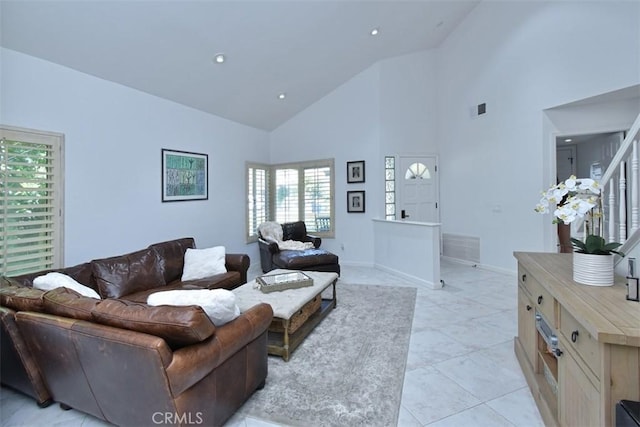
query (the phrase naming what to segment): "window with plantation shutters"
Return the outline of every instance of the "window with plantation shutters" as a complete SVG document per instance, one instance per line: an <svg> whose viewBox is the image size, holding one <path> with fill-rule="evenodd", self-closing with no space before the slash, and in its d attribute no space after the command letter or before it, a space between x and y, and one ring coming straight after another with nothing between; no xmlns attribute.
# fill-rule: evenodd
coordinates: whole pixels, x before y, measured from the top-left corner
<svg viewBox="0 0 640 427"><path fill-rule="evenodd" d="M257 227L263 222L268 221L269 203L269 165L264 165L247 163L247 242L257 241Z"/></svg>
<svg viewBox="0 0 640 427"><path fill-rule="evenodd" d="M247 164L247 192L249 203L247 215L249 219L247 226L247 242L257 240L257 233L254 229L264 221L275 221L280 223L304 220L308 231L322 237L334 237L334 159L314 161L266 166L264 172L267 182L256 180L258 166L251 164ZM257 193L264 195L267 201L260 205L266 207L265 211L261 211L262 216L258 215L258 210L254 203ZM259 185L264 185L263 190L259 189Z"/></svg>
<svg viewBox="0 0 640 427"><path fill-rule="evenodd" d="M304 169L304 220L309 232L325 232L331 230L332 191L331 168L327 166L325 167L313 167Z"/></svg>
<svg viewBox="0 0 640 427"><path fill-rule="evenodd" d="M13 276L45 269L63 267L62 224L63 179L62 162L63 135L0 126L0 201L2 220L0 227L1 240L0 245L0 274L8 276Z"/></svg>
<svg viewBox="0 0 640 427"><path fill-rule="evenodd" d="M275 168L275 221L279 223L298 221L299 217L299 190L300 186L299 179L299 171L294 168Z"/></svg>

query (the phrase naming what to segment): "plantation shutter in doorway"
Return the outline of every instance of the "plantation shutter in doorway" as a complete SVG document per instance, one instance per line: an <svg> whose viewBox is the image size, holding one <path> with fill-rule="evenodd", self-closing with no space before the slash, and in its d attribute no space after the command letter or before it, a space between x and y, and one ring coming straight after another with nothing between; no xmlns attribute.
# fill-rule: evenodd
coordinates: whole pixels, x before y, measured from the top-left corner
<svg viewBox="0 0 640 427"><path fill-rule="evenodd" d="M0 212L2 220L0 227L0 273L9 277L45 269L63 267L63 217L62 213L63 191L62 149L63 145L63 136L58 134L4 127L0 127Z"/></svg>

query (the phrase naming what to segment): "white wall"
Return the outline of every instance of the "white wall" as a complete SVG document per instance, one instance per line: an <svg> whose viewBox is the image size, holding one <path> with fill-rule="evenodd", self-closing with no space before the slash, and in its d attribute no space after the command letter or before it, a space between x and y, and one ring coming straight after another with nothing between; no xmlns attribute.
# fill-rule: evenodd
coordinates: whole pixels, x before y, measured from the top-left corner
<svg viewBox="0 0 640 427"><path fill-rule="evenodd" d="M341 262L356 264L373 264L373 218L384 218L384 155L416 153L434 153L436 145L435 136L435 75L434 52L424 51L381 61L356 76L271 133L271 159L273 163L334 157L336 170L336 239L323 239L323 247L338 254ZM366 180L364 184L346 184L346 161L366 160ZM366 190L366 213L360 214L346 212L346 192L352 190Z"/></svg>
<svg viewBox="0 0 640 427"><path fill-rule="evenodd" d="M430 50L392 58L380 62L380 146L382 155L413 154L427 154L436 153L438 145L436 138L437 117L436 98L437 91L435 51Z"/></svg>
<svg viewBox="0 0 640 427"><path fill-rule="evenodd" d="M115 255L142 248L153 242L186 236L194 236L198 247L225 245L228 251L249 253L253 263L260 263L256 245L245 245L244 235L245 207L245 160L266 162L269 158L268 133L223 119L116 84L10 50L2 49L0 122L9 125L65 133L65 265L71 265L99 257ZM161 203L161 148L167 148L209 154L209 201Z"/></svg>
<svg viewBox="0 0 640 427"><path fill-rule="evenodd" d="M438 50L438 133L441 172L442 231L480 237L481 264L509 270L516 270L512 251L543 250L545 226L552 218L534 213L533 209L545 184L543 171L548 162L543 153L545 128L550 125L543 115L544 109L637 84L640 80L639 18L640 2L499 2L485 1L480 4ZM484 101L487 105L487 115L472 118L469 110Z"/></svg>
<svg viewBox="0 0 640 427"><path fill-rule="evenodd" d="M590 97L579 102L573 102L545 110L545 114L552 125L557 136L594 134L620 131L629 129L640 110L640 85L635 85L616 91L607 93L606 95ZM555 149L555 139L552 144Z"/></svg>
<svg viewBox="0 0 640 427"><path fill-rule="evenodd" d="M356 76L275 130L271 134L271 162L275 163L330 158L335 158L335 197L336 239L323 239L322 247L337 254L342 262L373 264L373 227L371 219L382 214L383 202L381 190L383 185L376 178L382 174L383 164L379 157L379 68L374 66ZM346 184L346 161L365 160L365 184ZM347 190L366 190L365 213L346 213L346 194Z"/></svg>

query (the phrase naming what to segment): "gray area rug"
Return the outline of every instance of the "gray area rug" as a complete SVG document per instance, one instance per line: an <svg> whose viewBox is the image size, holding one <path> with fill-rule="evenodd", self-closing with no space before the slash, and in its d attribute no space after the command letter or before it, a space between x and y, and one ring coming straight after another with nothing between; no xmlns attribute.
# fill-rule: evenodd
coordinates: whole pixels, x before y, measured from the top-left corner
<svg viewBox="0 0 640 427"><path fill-rule="evenodd" d="M338 282L337 288L337 308L328 315L293 353L288 363L278 357L269 355L269 371L265 388L256 392L239 411L243 415L289 426L397 426L416 295L415 288L366 285L351 285Z"/></svg>

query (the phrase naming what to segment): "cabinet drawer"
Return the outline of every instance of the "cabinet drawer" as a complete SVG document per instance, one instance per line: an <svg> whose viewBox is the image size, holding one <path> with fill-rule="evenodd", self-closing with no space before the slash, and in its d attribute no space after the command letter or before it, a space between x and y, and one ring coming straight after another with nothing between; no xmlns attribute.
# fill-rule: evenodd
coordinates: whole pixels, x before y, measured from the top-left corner
<svg viewBox="0 0 640 427"><path fill-rule="evenodd" d="M591 370L596 377L599 378L600 356L599 346L597 340L589 334L583 326L563 307L560 309L560 332L564 337L568 344L580 357Z"/></svg>
<svg viewBox="0 0 640 427"><path fill-rule="evenodd" d="M533 280L532 276L528 272L522 265L518 264L518 281L520 286L525 293L530 297L532 297L532 295L529 283Z"/></svg>
<svg viewBox="0 0 640 427"><path fill-rule="evenodd" d="M525 352L527 360L532 370L535 365L537 345L537 331L535 325L535 311L529 298L520 285L518 288L518 339Z"/></svg>
<svg viewBox="0 0 640 427"><path fill-rule="evenodd" d="M554 312L554 299L548 291L525 269L519 266L518 273L519 282L525 293L529 295L533 304L536 308L552 326L556 327Z"/></svg>

